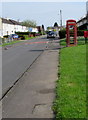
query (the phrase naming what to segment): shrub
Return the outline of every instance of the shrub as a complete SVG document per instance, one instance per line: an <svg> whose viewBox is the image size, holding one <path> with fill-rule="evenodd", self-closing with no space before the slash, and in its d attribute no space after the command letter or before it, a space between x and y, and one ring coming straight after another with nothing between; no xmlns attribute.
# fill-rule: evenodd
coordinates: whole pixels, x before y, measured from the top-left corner
<svg viewBox="0 0 88 120"><path fill-rule="evenodd" d="M40 33L36 33L36 36L40 36Z"/></svg>
<svg viewBox="0 0 88 120"><path fill-rule="evenodd" d="M21 35L19 35L19 39L24 40L25 40L25 36Z"/></svg>
<svg viewBox="0 0 88 120"><path fill-rule="evenodd" d="M18 35L29 35L30 32L14 32Z"/></svg>
<svg viewBox="0 0 88 120"><path fill-rule="evenodd" d="M61 39L66 37L66 30L63 30L59 31L60 40ZM84 31L87 31L85 30L77 30L77 36L84 36Z"/></svg>
<svg viewBox="0 0 88 120"><path fill-rule="evenodd" d="M77 36L84 36L84 31L86 30L78 30L77 32Z"/></svg>
<svg viewBox="0 0 88 120"><path fill-rule="evenodd" d="M42 32L37 32L41 35L42 35Z"/></svg>
<svg viewBox="0 0 88 120"><path fill-rule="evenodd" d="M3 38L8 38L9 36L10 35L7 35L3 36Z"/></svg>
<svg viewBox="0 0 88 120"><path fill-rule="evenodd" d="M60 39L67 37L66 36L66 30L61 30L60 32L59 30L59 35Z"/></svg>

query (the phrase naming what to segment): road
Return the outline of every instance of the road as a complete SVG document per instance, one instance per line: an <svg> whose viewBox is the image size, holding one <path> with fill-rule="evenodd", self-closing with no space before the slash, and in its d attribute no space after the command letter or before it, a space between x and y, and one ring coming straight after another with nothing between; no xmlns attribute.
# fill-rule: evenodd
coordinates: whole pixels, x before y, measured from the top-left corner
<svg viewBox="0 0 88 120"><path fill-rule="evenodd" d="M37 38L30 40L28 40L24 42L18 43L12 46L7 46L8 49L7 50L3 50L2 53L2 94L4 95L13 85L22 75L31 65L43 51L46 48L48 39L45 38L47 37L39 37L41 38Z"/></svg>
<svg viewBox="0 0 88 120"><path fill-rule="evenodd" d="M51 39L41 38L37 40L38 42L37 44L35 39L32 45L31 43L30 45L31 41L30 42L22 43L23 44L29 44L29 46L27 50L25 52L23 49L24 49L22 44L23 52L22 57L25 57L23 55L27 53L29 57L32 57L31 54L34 56L36 54L37 54L35 58L40 55L31 66L19 80L2 99L2 114L3 118L43 118L54 118L54 116L52 108L53 102L55 98L55 92L57 76L58 69L57 71L58 61L58 54L60 46L59 45L59 41L56 37L56 39ZM29 54L28 53L27 51L34 52ZM51 41L47 43L44 43L48 41ZM48 47L45 49L46 45ZM29 47L33 47L31 48L29 50ZM23 60L24 64L26 63ZM32 59L35 57L31 58L30 59ZM7 52L9 50L8 48ZM20 56L17 58L19 58ZM24 58L20 58L22 59ZM31 62L27 62L29 63ZM16 70L16 67L15 68Z"/></svg>

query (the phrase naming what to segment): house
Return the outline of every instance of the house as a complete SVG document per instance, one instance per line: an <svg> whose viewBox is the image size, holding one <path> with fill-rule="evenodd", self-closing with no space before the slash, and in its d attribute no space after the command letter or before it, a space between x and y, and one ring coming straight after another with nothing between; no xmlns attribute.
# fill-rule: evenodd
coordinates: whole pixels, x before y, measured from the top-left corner
<svg viewBox="0 0 88 120"><path fill-rule="evenodd" d="M39 33L43 32L43 30L42 26L37 26L38 32L41 32Z"/></svg>
<svg viewBox="0 0 88 120"><path fill-rule="evenodd" d="M0 37L2 37L2 19L0 17Z"/></svg>
<svg viewBox="0 0 88 120"><path fill-rule="evenodd" d="M77 21L77 26L80 30L84 30L87 29L87 16L84 17Z"/></svg>
<svg viewBox="0 0 88 120"><path fill-rule="evenodd" d="M16 21L11 19L5 18L0 18L0 37L2 37L6 35L14 34L16 32L27 32L28 31L28 27L24 26L21 25L21 22Z"/></svg>
<svg viewBox="0 0 88 120"><path fill-rule="evenodd" d="M31 27L27 30L29 30L29 32L33 32L38 33L38 29L36 28Z"/></svg>
<svg viewBox="0 0 88 120"><path fill-rule="evenodd" d="M42 26L36 26L35 28L31 27L29 27L29 32L32 32L39 33L37 32L42 33L43 31L43 30Z"/></svg>

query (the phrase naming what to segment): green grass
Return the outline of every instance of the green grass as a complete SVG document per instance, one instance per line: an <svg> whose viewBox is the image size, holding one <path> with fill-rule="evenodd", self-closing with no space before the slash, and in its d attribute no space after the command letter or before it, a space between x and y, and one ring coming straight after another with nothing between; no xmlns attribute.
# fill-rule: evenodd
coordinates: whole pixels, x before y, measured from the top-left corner
<svg viewBox="0 0 88 120"><path fill-rule="evenodd" d="M86 44L85 43L85 38L83 37L78 37L77 42L78 40L78 45ZM66 46L66 38L60 40L60 44L63 46Z"/></svg>
<svg viewBox="0 0 88 120"><path fill-rule="evenodd" d="M3 43L1 46L11 45L16 43L23 42L20 40L14 40L16 41L12 41L7 43Z"/></svg>
<svg viewBox="0 0 88 120"><path fill-rule="evenodd" d="M67 47L60 50L60 64L58 76L59 80L57 81L56 94L56 99L54 103L53 109L56 114L56 118L86 118L86 85L86 45L82 45L80 44L84 44L84 42L82 42L82 38L79 42L80 45L74 47ZM64 40L63 43L65 43Z"/></svg>
<svg viewBox="0 0 88 120"><path fill-rule="evenodd" d="M0 46L5 47L3 46L11 45L16 43L23 42L22 40L14 40L16 41L7 42L9 43L4 43L1 45ZM36 38L37 37L29 37L25 36L25 40L28 40Z"/></svg>
<svg viewBox="0 0 88 120"><path fill-rule="evenodd" d="M37 37L29 37L28 35L24 35L26 41L27 40L28 40L36 38Z"/></svg>

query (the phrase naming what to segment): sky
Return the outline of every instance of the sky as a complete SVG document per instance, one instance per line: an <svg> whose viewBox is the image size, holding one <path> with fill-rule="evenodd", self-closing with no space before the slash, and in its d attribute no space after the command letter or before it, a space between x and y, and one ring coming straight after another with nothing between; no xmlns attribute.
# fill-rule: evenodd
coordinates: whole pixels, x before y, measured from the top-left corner
<svg viewBox="0 0 88 120"><path fill-rule="evenodd" d="M53 26L56 21L60 26L60 10L62 10L62 17L63 25L67 24L66 23L66 20L70 19L74 19L78 21L78 20L86 14L86 2L3 2L2 5L2 12L0 12L0 16L6 18L6 17L11 19L23 21L24 20L35 20L37 23L37 25L42 25L42 23L45 27L49 26Z"/></svg>

